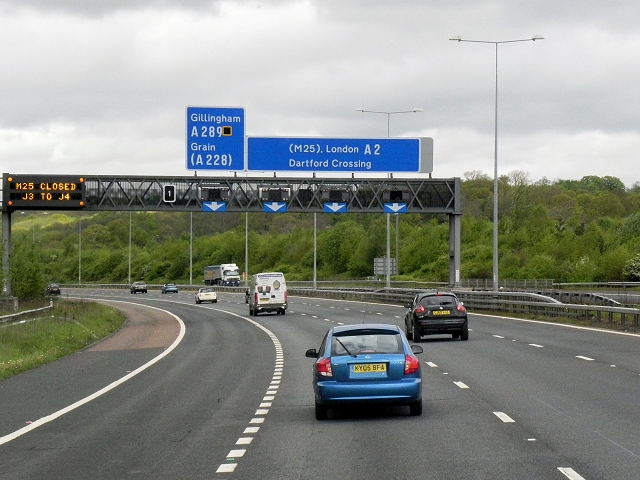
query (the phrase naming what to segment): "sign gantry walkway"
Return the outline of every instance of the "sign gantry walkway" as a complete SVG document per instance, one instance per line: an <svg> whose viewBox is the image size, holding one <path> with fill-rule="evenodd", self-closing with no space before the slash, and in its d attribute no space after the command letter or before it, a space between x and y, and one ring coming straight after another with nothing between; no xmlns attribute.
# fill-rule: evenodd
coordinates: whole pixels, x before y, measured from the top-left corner
<svg viewBox="0 0 640 480"><path fill-rule="evenodd" d="M208 211L206 207L211 203L225 203L227 212L264 211L265 204L275 202L285 202L287 212L324 212L326 203L345 203L347 213L385 213L385 203L406 203L406 213L461 214L460 197L460 179L336 179L267 177L256 178L224 177L100 177L87 176L85 180L86 203L82 210L143 210ZM167 187L171 188L170 199L165 198Z"/></svg>

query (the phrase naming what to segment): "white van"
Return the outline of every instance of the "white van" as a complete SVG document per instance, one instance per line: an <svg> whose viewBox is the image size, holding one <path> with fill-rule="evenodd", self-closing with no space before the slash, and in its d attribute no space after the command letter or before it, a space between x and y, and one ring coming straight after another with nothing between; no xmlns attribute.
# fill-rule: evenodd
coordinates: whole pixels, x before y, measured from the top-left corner
<svg viewBox="0 0 640 480"><path fill-rule="evenodd" d="M286 282L283 273L279 272L265 272L253 275L250 287L247 293L249 308L249 314L255 316L262 312L277 312L277 314L285 315L288 304L288 296Z"/></svg>

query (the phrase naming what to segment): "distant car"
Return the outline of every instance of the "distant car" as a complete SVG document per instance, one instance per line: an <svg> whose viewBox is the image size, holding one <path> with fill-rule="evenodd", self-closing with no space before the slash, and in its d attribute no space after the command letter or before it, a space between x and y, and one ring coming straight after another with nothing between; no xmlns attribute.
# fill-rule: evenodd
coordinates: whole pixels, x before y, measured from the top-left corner
<svg viewBox="0 0 640 480"><path fill-rule="evenodd" d="M45 295L60 295L61 293L60 287L59 284L51 283L53 284L48 284L45 289Z"/></svg>
<svg viewBox="0 0 640 480"><path fill-rule="evenodd" d="M404 305L409 309L405 316L406 337L418 343L423 335L440 334L451 334L454 339L469 340L467 311L462 302L451 292L421 292L415 296L413 302Z"/></svg>
<svg viewBox="0 0 640 480"><path fill-rule="evenodd" d="M199 290L195 294L195 300L196 304L200 304L200 303L209 301L213 303L217 303L217 294L212 288L208 287L199 288Z"/></svg>
<svg viewBox="0 0 640 480"><path fill-rule="evenodd" d="M424 352L420 345L410 345L406 337L400 328L391 324L353 324L332 327L326 334L318 350L310 349L305 352L306 357L316 358L313 370L313 386L315 397L315 416L317 420L325 420L329 409L342 406L366 404L380 404L409 406L410 415L422 415L422 389L420 360L414 355Z"/></svg>
<svg viewBox="0 0 640 480"><path fill-rule="evenodd" d="M169 293L178 293L178 288L176 284L171 283L167 283L162 286L161 292L162 294Z"/></svg>
<svg viewBox="0 0 640 480"><path fill-rule="evenodd" d="M143 293L147 293L147 286L145 282L141 281L135 281L137 282L132 283L130 287L130 293L133 294L140 292Z"/></svg>

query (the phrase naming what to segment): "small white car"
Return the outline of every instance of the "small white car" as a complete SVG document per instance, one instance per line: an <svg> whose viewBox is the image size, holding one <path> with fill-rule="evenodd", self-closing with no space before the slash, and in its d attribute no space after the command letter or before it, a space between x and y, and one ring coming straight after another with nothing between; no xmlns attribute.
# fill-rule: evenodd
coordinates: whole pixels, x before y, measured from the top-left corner
<svg viewBox="0 0 640 480"><path fill-rule="evenodd" d="M208 302L217 303L217 293L210 287L204 287L199 289L195 296L195 301L197 305L203 302Z"/></svg>

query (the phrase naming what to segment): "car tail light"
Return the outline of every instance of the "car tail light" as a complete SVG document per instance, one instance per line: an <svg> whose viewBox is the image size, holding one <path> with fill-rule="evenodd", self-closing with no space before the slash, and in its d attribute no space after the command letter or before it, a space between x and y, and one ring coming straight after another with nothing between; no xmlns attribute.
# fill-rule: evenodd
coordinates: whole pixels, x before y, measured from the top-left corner
<svg viewBox="0 0 640 480"><path fill-rule="evenodd" d="M458 303L457 307L456 307L459 312L465 312L466 310L466 309L463 305L459 304Z"/></svg>
<svg viewBox="0 0 640 480"><path fill-rule="evenodd" d="M331 362L330 358L324 358L316 362L316 369L319 374L323 376L332 377L332 373ZM406 367L405 365L405 369L406 371Z"/></svg>
<svg viewBox="0 0 640 480"><path fill-rule="evenodd" d="M406 355L405 358L405 363L404 374L409 375L407 374L412 374L418 371L420 368L419 360L415 357L414 356Z"/></svg>
<svg viewBox="0 0 640 480"><path fill-rule="evenodd" d="M284 302L287 303L288 303L288 293L286 290L284 293Z"/></svg>
<svg viewBox="0 0 640 480"><path fill-rule="evenodd" d="M415 310L415 313L420 314L424 313L425 311L425 307L423 305L419 305Z"/></svg>

